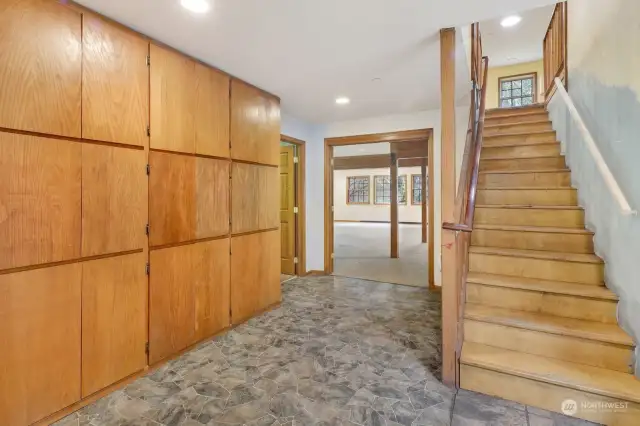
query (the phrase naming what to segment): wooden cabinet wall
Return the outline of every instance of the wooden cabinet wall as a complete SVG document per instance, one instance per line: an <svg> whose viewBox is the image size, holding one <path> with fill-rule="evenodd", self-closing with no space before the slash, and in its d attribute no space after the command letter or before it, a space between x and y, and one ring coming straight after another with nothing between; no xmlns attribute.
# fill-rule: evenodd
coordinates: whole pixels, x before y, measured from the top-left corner
<svg viewBox="0 0 640 426"><path fill-rule="evenodd" d="M0 425L28 426L138 373L148 365L175 356L178 352L266 309L280 300L279 269L278 190L279 99L78 6L52 0L13 0L0 3L0 259Z"/></svg>

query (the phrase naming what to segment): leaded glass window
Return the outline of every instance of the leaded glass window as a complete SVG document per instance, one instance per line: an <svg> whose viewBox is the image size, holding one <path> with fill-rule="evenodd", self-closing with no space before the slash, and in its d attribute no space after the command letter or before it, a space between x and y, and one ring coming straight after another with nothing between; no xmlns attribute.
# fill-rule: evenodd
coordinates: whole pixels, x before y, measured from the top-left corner
<svg viewBox="0 0 640 426"><path fill-rule="evenodd" d="M347 177L347 204L370 204L370 176L355 176L353 177Z"/></svg>
<svg viewBox="0 0 640 426"><path fill-rule="evenodd" d="M422 203L422 175L412 175L412 205L418 205Z"/></svg>
<svg viewBox="0 0 640 426"><path fill-rule="evenodd" d="M536 74L530 74L528 75L502 78L499 80L500 88L500 107L503 108L520 107L530 105L535 102L536 92Z"/></svg>
<svg viewBox="0 0 640 426"><path fill-rule="evenodd" d="M374 176L374 188L375 192L374 199L374 204L387 205L391 204L391 176ZM398 204L407 204L407 175L402 175L398 177Z"/></svg>

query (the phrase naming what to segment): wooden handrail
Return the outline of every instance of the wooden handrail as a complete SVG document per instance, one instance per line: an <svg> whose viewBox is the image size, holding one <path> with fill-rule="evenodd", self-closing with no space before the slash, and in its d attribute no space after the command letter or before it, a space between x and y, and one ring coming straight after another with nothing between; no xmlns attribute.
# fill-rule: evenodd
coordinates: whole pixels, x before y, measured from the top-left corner
<svg viewBox="0 0 640 426"><path fill-rule="evenodd" d="M555 89L554 78L559 78L566 83L567 37L567 1L555 4L556 5L543 41L543 49L545 96L548 100Z"/></svg>

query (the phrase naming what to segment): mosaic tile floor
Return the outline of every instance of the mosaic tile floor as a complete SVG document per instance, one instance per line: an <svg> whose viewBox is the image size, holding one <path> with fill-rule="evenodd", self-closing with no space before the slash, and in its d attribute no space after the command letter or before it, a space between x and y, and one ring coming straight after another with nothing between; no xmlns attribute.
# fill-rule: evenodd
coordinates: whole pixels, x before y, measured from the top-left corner
<svg viewBox="0 0 640 426"><path fill-rule="evenodd" d="M440 383L440 297L422 289L339 277L313 277L288 281L283 286L283 302L280 308L267 313L199 347L144 377L58 422L55 426L159 426L228 426L369 425L392 426L446 425L521 425L542 426L583 425L587 423L504 401L464 391L454 392Z"/></svg>

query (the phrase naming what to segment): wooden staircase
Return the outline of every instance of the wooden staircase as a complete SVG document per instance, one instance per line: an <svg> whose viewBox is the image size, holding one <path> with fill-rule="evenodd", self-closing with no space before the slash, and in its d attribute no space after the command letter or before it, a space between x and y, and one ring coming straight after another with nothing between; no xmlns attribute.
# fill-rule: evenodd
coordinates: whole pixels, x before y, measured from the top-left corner
<svg viewBox="0 0 640 426"><path fill-rule="evenodd" d="M577 206L577 191L570 186L570 176L547 114L541 104L525 108L490 110L486 112L475 213L469 258L464 325L464 338L460 371L461 387L561 413L564 400L575 400L578 405L577 417L609 425L640 425L640 382L629 372L634 341L617 326L616 315L617 296L604 286L604 262L594 254L593 233L585 229L583 210Z"/></svg>

